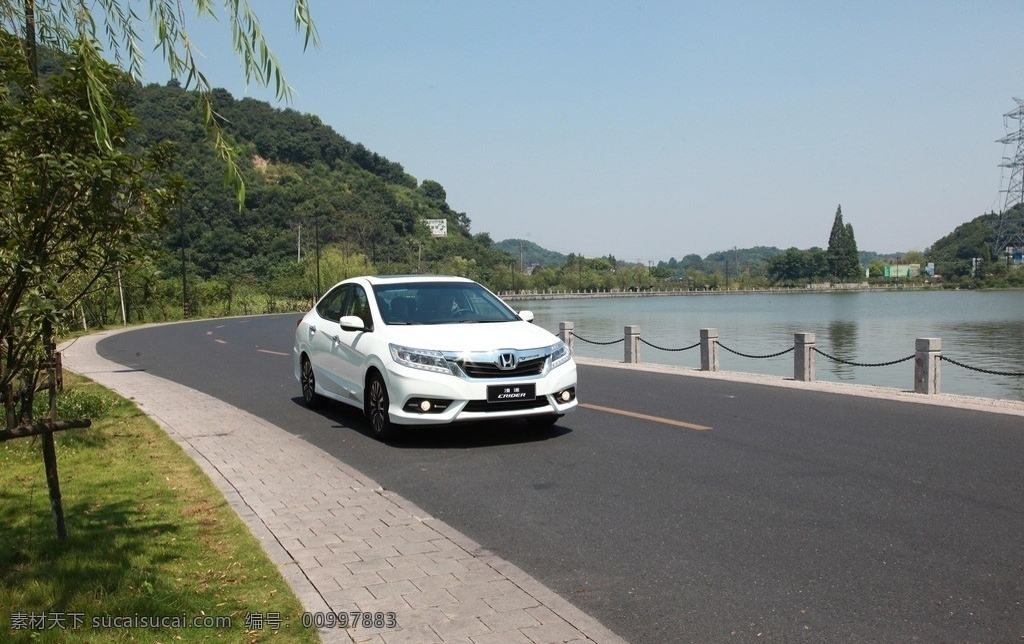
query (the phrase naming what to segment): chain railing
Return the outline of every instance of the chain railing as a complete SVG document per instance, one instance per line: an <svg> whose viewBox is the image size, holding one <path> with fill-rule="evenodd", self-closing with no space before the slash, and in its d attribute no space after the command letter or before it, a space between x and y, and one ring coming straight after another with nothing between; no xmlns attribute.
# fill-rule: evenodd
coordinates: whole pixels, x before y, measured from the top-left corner
<svg viewBox="0 0 1024 644"><path fill-rule="evenodd" d="M583 337L578 335L574 332L570 331L571 336L584 342L590 344L605 346L608 346L624 342L624 338L618 338L620 339L605 342L587 339Z"/></svg>
<svg viewBox="0 0 1024 644"><path fill-rule="evenodd" d="M914 359L917 354L912 354L906 357L886 362L872 363L860 363L847 360L830 355L814 347L814 352L834 362L859 367L884 367L894 365Z"/></svg>
<svg viewBox="0 0 1024 644"><path fill-rule="evenodd" d="M700 342L698 342L688 346L677 348L667 348L656 345L647 341L642 338L638 338L639 342L656 349L668 352L680 352L685 351L696 348L700 346Z"/></svg>
<svg viewBox="0 0 1024 644"><path fill-rule="evenodd" d="M1005 372L983 369L965 364L944 356L938 356L942 360L948 362L956 366L972 371L985 374L1006 377L1024 377L1024 372Z"/></svg>
<svg viewBox="0 0 1024 644"><path fill-rule="evenodd" d="M795 346L776 353L764 355L753 355L740 352L729 348L719 342L717 346L733 354L743 357L753 359L768 359L782 356L795 350Z"/></svg>
<svg viewBox="0 0 1024 644"><path fill-rule="evenodd" d="M861 368L887 367L915 360L914 391L920 393L939 394L940 363L944 361L961 368L984 374L1003 377L1024 378L1024 372L999 371L972 366L942 355L940 350L941 342L938 338L925 338L917 340L915 353L904 357L882 362L858 362L831 355L815 347L814 333L795 333L795 342L793 346L774 353L759 355L738 351L720 343L716 329L700 329L701 340L690 345L674 348L662 346L641 337L638 325L625 326L625 337L606 341L587 338L575 333L573 322L561 322L559 335L572 349L574 340L598 346L608 346L625 343L624 362L631 363L639 362L638 344L642 344L660 351L679 352L701 348L701 371L718 371L718 348L747 359L773 359L794 352L794 379L800 381L814 381L814 355L819 355L833 362Z"/></svg>

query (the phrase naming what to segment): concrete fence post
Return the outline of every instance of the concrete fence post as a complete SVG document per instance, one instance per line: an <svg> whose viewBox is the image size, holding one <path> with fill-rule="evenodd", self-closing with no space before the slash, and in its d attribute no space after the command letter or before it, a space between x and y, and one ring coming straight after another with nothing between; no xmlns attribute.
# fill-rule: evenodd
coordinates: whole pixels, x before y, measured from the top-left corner
<svg viewBox="0 0 1024 644"><path fill-rule="evenodd" d="M814 333L794 333L795 342L794 357L794 379L798 381L814 382L815 378L815 360L814 351L816 340Z"/></svg>
<svg viewBox="0 0 1024 644"><path fill-rule="evenodd" d="M558 338L566 344L571 355L575 355L574 348L574 321L562 321L559 324Z"/></svg>
<svg viewBox="0 0 1024 644"><path fill-rule="evenodd" d="M915 360L914 389L915 393L932 394L940 394L941 356L941 338L917 338L915 344Z"/></svg>
<svg viewBox="0 0 1024 644"><path fill-rule="evenodd" d="M714 328L700 329L700 340L701 370L715 372L719 371L718 345L718 331Z"/></svg>
<svg viewBox="0 0 1024 644"><path fill-rule="evenodd" d="M624 327L625 340L624 343L624 363L640 363L639 348L640 326L636 325L628 325Z"/></svg>

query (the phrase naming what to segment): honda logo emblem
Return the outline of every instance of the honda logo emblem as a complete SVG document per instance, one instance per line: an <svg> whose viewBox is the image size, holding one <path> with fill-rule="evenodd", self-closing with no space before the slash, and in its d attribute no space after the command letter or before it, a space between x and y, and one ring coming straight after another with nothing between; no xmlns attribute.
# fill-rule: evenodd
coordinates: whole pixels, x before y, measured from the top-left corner
<svg viewBox="0 0 1024 644"><path fill-rule="evenodd" d="M518 361L516 353L501 353L499 356L499 360L498 365L501 370L511 370L516 368Z"/></svg>

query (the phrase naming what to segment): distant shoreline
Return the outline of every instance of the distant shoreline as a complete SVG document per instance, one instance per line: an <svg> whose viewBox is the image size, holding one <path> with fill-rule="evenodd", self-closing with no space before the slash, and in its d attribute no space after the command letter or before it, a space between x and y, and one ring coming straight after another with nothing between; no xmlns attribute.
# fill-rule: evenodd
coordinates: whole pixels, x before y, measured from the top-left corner
<svg viewBox="0 0 1024 644"><path fill-rule="evenodd" d="M770 288L735 290L650 290L628 291L563 291L557 292L523 291L518 292L502 291L497 293L503 300L512 301L583 299L642 297L697 296L784 294L863 292L884 292L941 290L941 286L925 285L874 286L860 284L848 285L816 285L805 288Z"/></svg>

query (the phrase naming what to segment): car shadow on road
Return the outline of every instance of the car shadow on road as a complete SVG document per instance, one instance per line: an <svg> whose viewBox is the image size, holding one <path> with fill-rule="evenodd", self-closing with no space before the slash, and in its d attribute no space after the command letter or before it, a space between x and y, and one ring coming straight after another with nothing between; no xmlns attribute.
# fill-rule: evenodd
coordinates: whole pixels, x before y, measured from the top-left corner
<svg viewBox="0 0 1024 644"><path fill-rule="evenodd" d="M474 423L466 423L447 426L416 427L406 428L395 439L388 441L388 445L396 448L413 449L466 449L538 442L560 438L572 433L572 429L559 423L553 426L541 429L532 427L522 420L503 420ZM363 432L369 435L369 429L364 422Z"/></svg>
<svg viewBox="0 0 1024 644"><path fill-rule="evenodd" d="M520 419L495 420L435 426L411 426L401 428L396 437L386 442L388 446L401 449L465 449L537 442L555 439L571 434L573 430L565 424L567 419L563 416L553 427L537 428ZM370 440L377 440L363 414L354 407L325 399L315 411L336 424L337 429L357 432ZM301 397L293 397L293 402L300 406L305 406Z"/></svg>

